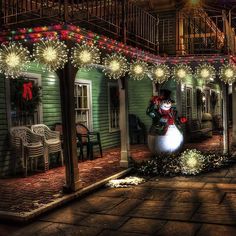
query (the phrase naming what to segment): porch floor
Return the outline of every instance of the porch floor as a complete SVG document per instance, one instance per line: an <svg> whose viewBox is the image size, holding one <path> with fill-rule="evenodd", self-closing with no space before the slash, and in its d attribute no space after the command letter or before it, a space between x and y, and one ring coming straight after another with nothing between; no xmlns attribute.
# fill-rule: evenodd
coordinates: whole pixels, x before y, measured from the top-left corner
<svg viewBox="0 0 236 236"><path fill-rule="evenodd" d="M49 170L46 172L34 173L25 178L23 177L16 177L5 179L0 179L0 211L14 213L27 213L53 202L65 196L65 195L62 191L65 179L65 167L58 167ZM120 148L112 148L104 151L102 158L97 158L83 162L79 162L79 173L81 184L83 188L117 173L125 169L119 166L120 156ZM151 157L147 147L143 145L132 145L131 153L134 159L145 159Z"/></svg>

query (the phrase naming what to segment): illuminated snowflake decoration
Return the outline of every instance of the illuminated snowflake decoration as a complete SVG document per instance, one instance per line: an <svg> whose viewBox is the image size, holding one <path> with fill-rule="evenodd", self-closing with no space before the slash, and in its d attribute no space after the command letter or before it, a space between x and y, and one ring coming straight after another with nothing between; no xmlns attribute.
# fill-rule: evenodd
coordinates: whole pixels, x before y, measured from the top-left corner
<svg viewBox="0 0 236 236"><path fill-rule="evenodd" d="M140 80L144 79L148 70L148 65L147 63L143 61L137 60L138 61L133 61L130 65L129 73L130 77L136 80Z"/></svg>
<svg viewBox="0 0 236 236"><path fill-rule="evenodd" d="M46 70L53 72L59 69L64 67L65 64L68 60L68 51L67 47L64 42L62 42L58 40L47 40L43 41L43 40L39 42L35 44L34 43L33 54L34 60L38 63L44 65Z"/></svg>
<svg viewBox="0 0 236 236"><path fill-rule="evenodd" d="M219 76L221 80L225 83L229 83L227 84L233 83L236 79L236 67L234 65L230 64L224 64L220 69L220 71Z"/></svg>
<svg viewBox="0 0 236 236"><path fill-rule="evenodd" d="M182 173L188 175L195 175L201 172L204 168L205 163L205 159L203 155L198 151L195 149L191 149L193 150L187 150L182 153L180 157L180 168Z"/></svg>
<svg viewBox="0 0 236 236"><path fill-rule="evenodd" d="M29 65L30 59L30 53L27 48L23 47L22 44L13 42L6 45L3 44L0 49L0 71L7 77L15 78L20 76L22 73L22 71L26 70L28 63Z"/></svg>
<svg viewBox="0 0 236 236"><path fill-rule="evenodd" d="M212 65L206 63L199 65L196 69L196 76L206 81L206 82L213 81L215 79L216 73L215 69Z"/></svg>
<svg viewBox="0 0 236 236"><path fill-rule="evenodd" d="M106 76L107 76L111 79L118 79L123 76L124 76L128 69L127 62L126 58L124 56L117 54L111 54L113 55L109 55L104 59L104 63L105 69L102 71L104 71Z"/></svg>
<svg viewBox="0 0 236 236"><path fill-rule="evenodd" d="M168 66L164 64L158 64L160 65L153 66L151 69L152 74L154 79L154 82L157 83L161 84L168 80L170 76L170 70L169 66Z"/></svg>
<svg viewBox="0 0 236 236"><path fill-rule="evenodd" d="M115 188L123 188L130 187L134 185L138 185L146 181L144 180L146 179L142 178L133 176L129 176L131 177L127 177L123 179L117 179L111 180L106 184L108 187Z"/></svg>
<svg viewBox="0 0 236 236"><path fill-rule="evenodd" d="M192 74L192 70L191 67L185 64L179 64L175 66L173 70L173 74L172 75L174 80L176 80L176 82L184 82L186 79L186 77Z"/></svg>
<svg viewBox="0 0 236 236"><path fill-rule="evenodd" d="M99 64L100 62L100 58L101 54L98 48L94 46L82 45L77 44L76 46L72 48L71 55L71 61L75 68L83 68L88 70L92 69L95 64Z"/></svg>

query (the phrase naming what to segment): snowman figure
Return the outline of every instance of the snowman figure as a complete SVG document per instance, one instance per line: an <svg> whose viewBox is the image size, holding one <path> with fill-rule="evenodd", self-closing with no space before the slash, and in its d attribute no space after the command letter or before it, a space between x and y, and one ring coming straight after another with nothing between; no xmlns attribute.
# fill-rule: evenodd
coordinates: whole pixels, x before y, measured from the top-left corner
<svg viewBox="0 0 236 236"><path fill-rule="evenodd" d="M178 153L181 149L183 145L184 139L183 137L181 124L187 122L186 117L178 118L176 109L171 106L174 101L170 98L171 91L162 89L160 92L160 96L153 96L147 109L147 114L153 119L152 125L149 132L148 139L148 146L153 154L165 154Z"/></svg>

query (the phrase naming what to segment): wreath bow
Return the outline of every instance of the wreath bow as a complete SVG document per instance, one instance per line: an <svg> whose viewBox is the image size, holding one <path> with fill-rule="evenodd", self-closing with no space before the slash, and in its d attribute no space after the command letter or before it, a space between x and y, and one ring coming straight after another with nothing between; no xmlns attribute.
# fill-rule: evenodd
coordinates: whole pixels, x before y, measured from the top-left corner
<svg viewBox="0 0 236 236"><path fill-rule="evenodd" d="M27 100L32 100L32 82L27 82L29 83L24 83L23 86L23 92L22 97Z"/></svg>

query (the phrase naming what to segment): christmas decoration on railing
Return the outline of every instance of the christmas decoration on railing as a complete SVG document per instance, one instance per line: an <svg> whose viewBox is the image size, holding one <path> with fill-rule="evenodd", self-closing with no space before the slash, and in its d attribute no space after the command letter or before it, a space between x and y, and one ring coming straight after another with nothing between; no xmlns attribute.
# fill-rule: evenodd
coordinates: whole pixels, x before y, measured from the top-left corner
<svg viewBox="0 0 236 236"><path fill-rule="evenodd" d="M107 55L105 58L103 63L105 67L103 71L104 71L105 75L109 77L107 78L114 79L118 79L123 76L125 75L125 74L128 70L127 61L125 57L119 54L113 53L115 54Z"/></svg>
<svg viewBox="0 0 236 236"><path fill-rule="evenodd" d="M233 83L236 79L236 67L234 65L230 64L225 64L221 66L219 74L220 78L224 83L229 83L227 84Z"/></svg>
<svg viewBox="0 0 236 236"><path fill-rule="evenodd" d="M64 42L57 40L42 40L42 41L35 43L33 49L33 56L35 61L40 64L44 66L46 70L53 72L60 68L63 68L65 64L68 60L68 51L67 47Z"/></svg>
<svg viewBox="0 0 236 236"><path fill-rule="evenodd" d="M192 70L191 67L186 64L181 64L183 63L179 64L178 64L174 66L173 72L172 76L175 81L176 79L176 82L181 83L179 82L184 82L187 76L191 75L192 74Z"/></svg>
<svg viewBox="0 0 236 236"><path fill-rule="evenodd" d="M187 150L182 153L180 157L180 165L181 171L183 174L190 175L195 175L199 173L203 170L205 161L204 157L200 152L195 149L191 149L193 150Z"/></svg>
<svg viewBox="0 0 236 236"><path fill-rule="evenodd" d="M114 179L109 181L106 185L107 187L114 188L126 188L138 185L146 181L144 180L146 179L135 176L130 176L128 177L127 177L123 179Z"/></svg>
<svg viewBox="0 0 236 236"><path fill-rule="evenodd" d="M12 42L7 45L4 44L0 49L0 70L6 77L10 77L14 78L19 77L22 72L27 69L26 68L30 61L30 53L27 48L24 47L19 43Z"/></svg>
<svg viewBox="0 0 236 236"><path fill-rule="evenodd" d="M169 66L168 66L165 64L158 64L160 65L156 65L151 68L151 70L153 77L155 83L161 84L168 80L170 76L170 70Z"/></svg>
<svg viewBox="0 0 236 236"><path fill-rule="evenodd" d="M73 65L77 68L83 68L89 70L96 64L100 64L100 56L101 54L98 48L94 46L93 45L89 46L85 44L81 45L77 44L76 46L71 49L71 61Z"/></svg>
<svg viewBox="0 0 236 236"><path fill-rule="evenodd" d="M215 68L211 65L207 63L204 63L197 66L196 71L196 76L202 79L207 82L212 81L215 79L216 73Z"/></svg>
<svg viewBox="0 0 236 236"><path fill-rule="evenodd" d="M134 79L135 80L141 80L145 78L146 76L147 71L148 73L148 65L147 63L143 61L137 60L138 61L134 61L130 64L129 73L130 77Z"/></svg>

